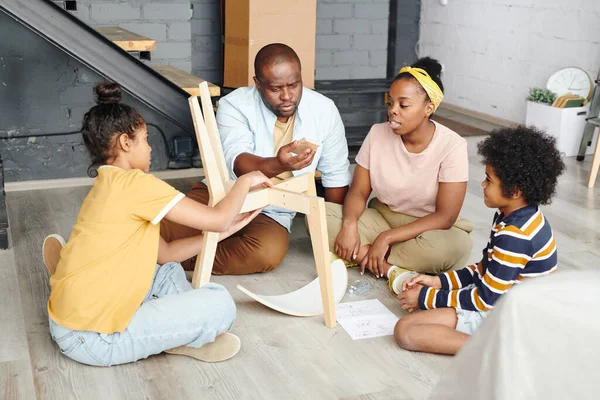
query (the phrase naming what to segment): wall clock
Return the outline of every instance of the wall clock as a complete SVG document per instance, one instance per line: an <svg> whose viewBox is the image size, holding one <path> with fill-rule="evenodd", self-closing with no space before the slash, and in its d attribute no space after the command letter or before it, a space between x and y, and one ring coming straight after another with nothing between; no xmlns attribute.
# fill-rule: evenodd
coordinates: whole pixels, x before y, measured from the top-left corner
<svg viewBox="0 0 600 400"><path fill-rule="evenodd" d="M561 69L553 74L548 80L547 85L547 89L552 91L559 97L570 92L574 95L577 95L587 100L590 99L593 88L592 79L586 71L577 67L567 67Z"/></svg>

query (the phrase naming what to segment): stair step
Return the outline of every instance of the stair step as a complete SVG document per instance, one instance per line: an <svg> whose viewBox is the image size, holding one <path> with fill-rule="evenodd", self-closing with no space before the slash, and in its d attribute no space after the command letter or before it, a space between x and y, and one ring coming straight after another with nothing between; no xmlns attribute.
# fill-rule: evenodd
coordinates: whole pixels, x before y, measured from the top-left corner
<svg viewBox="0 0 600 400"><path fill-rule="evenodd" d="M352 127L346 127L345 131L348 147L360 147L362 144L372 126L354 126Z"/></svg>
<svg viewBox="0 0 600 400"><path fill-rule="evenodd" d="M387 93L390 85L393 79L389 78L383 78L379 79L360 79L338 80L327 81L321 80L315 82L315 91L325 95L342 94L351 95L355 94L376 93Z"/></svg>
<svg viewBox="0 0 600 400"><path fill-rule="evenodd" d="M155 40L149 38L129 31L120 27L116 27L101 27L97 28L97 31L127 52L136 51L143 52L156 49L156 44Z"/></svg>
<svg viewBox="0 0 600 400"><path fill-rule="evenodd" d="M184 71L174 66L152 66L153 69L169 80L177 85L188 93L193 96L199 96L199 84L205 81L205 80ZM211 97L220 96L220 87L209 82L208 84Z"/></svg>
<svg viewBox="0 0 600 400"><path fill-rule="evenodd" d="M362 106L352 107L339 107L338 109L341 115L362 112L383 113L387 113L388 109L384 104L379 105Z"/></svg>

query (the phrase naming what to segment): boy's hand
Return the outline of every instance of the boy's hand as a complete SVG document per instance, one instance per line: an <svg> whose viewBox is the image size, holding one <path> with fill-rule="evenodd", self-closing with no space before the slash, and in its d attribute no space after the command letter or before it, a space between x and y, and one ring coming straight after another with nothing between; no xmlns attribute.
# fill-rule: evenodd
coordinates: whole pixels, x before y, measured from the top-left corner
<svg viewBox="0 0 600 400"><path fill-rule="evenodd" d="M254 171L243 175L238 180L246 180L251 188L260 185L263 187L269 187L273 186L270 180L262 172L258 171Z"/></svg>
<svg viewBox="0 0 600 400"><path fill-rule="evenodd" d="M405 291L412 288L416 285L420 285L425 286L436 288L441 288L441 281L439 276L433 276L424 274L420 274L415 277L411 279L404 282L403 281L402 290Z"/></svg>
<svg viewBox="0 0 600 400"><path fill-rule="evenodd" d="M404 291L397 296L400 301L402 305L402 309L409 311L407 312L412 312L419 309L418 300L420 291L423 286L424 285L416 284L410 288Z"/></svg>

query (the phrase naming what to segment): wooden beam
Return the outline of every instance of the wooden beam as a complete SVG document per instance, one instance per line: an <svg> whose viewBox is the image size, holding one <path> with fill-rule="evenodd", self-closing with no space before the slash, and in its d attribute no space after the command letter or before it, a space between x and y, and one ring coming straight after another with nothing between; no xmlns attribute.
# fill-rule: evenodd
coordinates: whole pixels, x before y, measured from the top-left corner
<svg viewBox="0 0 600 400"><path fill-rule="evenodd" d="M265 207L269 204L270 197L269 190L271 190L266 188L262 188L252 191L250 191L247 195L244 203L240 212L241 213L252 211Z"/></svg>
<svg viewBox="0 0 600 400"><path fill-rule="evenodd" d="M314 174L304 174L299 176L298 176L287 179L283 181L276 180L277 183L273 182L274 184L274 188L293 192L298 193L303 193L308 191L311 187L310 181L312 180L312 185L314 186Z"/></svg>
<svg viewBox="0 0 600 400"><path fill-rule="evenodd" d="M200 83L205 82L205 80L184 71L174 66L152 66L153 69L178 86L184 90L192 96L200 96L199 85ZM210 95L213 97L220 96L220 87L208 82Z"/></svg>
<svg viewBox="0 0 600 400"><path fill-rule="evenodd" d="M126 51L148 51L157 49L155 40L149 38L129 31L120 27L98 27L96 30L121 48Z"/></svg>
<svg viewBox="0 0 600 400"><path fill-rule="evenodd" d="M309 200L309 210L307 218L315 260L317 272L319 277L322 304L324 312L325 325L329 328L334 328L336 325L336 312L332 286L332 277L330 265L330 259L325 206L325 202L323 198L315 197L311 196Z"/></svg>
<svg viewBox="0 0 600 400"><path fill-rule="evenodd" d="M306 214L310 214L310 200L314 198L313 196L306 195L283 190L274 188L269 189L270 204L279 207L289 210Z"/></svg>

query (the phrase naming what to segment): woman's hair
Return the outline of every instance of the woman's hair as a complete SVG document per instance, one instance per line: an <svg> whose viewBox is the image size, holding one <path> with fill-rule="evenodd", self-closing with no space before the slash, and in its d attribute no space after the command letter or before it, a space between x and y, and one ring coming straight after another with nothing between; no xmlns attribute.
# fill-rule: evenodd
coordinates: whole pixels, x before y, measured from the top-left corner
<svg viewBox="0 0 600 400"><path fill-rule="evenodd" d="M118 137L122 134L126 134L133 140L135 136L135 131L143 126L144 120L137 110L127 105L120 103L122 95L119 83L99 83L95 88L97 105L91 108L84 116L81 130L85 144L91 158L91 164L88 170L88 175L93 177L97 175L96 167L105 164L116 156L115 149Z"/></svg>
<svg viewBox="0 0 600 400"><path fill-rule="evenodd" d="M509 198L520 189L525 200L530 205L549 204L555 193L558 179L565 169L565 165L556 146L556 139L533 127L521 126L496 130L492 132L490 136L478 144L478 152L483 158L483 164L491 166L500 181L503 196Z"/></svg>
<svg viewBox="0 0 600 400"><path fill-rule="evenodd" d="M441 76L442 68L441 64L436 60L432 58L428 57L424 57L419 59L410 66L413 68L420 68L427 72L433 81L438 85L443 93L444 89L440 76ZM414 80L418 86L420 91L424 94L426 99L430 101L431 100L426 92L414 76L407 72L402 72L397 75L392 83L398 80L407 79Z"/></svg>

